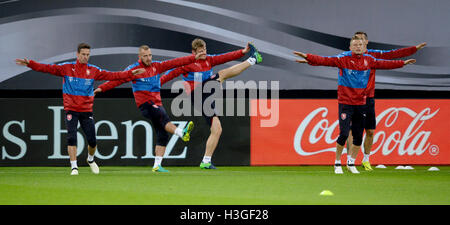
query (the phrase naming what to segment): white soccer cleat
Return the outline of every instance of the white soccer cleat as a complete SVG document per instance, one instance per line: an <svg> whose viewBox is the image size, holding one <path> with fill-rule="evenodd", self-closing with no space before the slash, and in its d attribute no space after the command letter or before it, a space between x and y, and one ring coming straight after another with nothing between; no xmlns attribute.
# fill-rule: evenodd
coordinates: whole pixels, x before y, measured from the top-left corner
<svg viewBox="0 0 450 225"><path fill-rule="evenodd" d="M347 165L347 168L351 173L355 174L359 174L360 173L354 165Z"/></svg>
<svg viewBox="0 0 450 225"><path fill-rule="evenodd" d="M92 173L97 174L99 174L99 168L97 164L93 160L91 164L87 159L87 162L91 169Z"/></svg>
<svg viewBox="0 0 450 225"><path fill-rule="evenodd" d="M343 171L341 165L335 165L334 168L334 173L337 174L343 174Z"/></svg>
<svg viewBox="0 0 450 225"><path fill-rule="evenodd" d="M77 168L73 168L71 172L71 175L78 175L79 173L78 174L78 169Z"/></svg>

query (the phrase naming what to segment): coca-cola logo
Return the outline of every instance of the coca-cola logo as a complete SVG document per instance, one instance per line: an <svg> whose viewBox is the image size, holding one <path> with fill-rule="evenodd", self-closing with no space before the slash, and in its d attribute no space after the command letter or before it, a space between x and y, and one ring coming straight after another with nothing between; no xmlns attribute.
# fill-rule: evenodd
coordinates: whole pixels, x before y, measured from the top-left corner
<svg viewBox="0 0 450 225"><path fill-rule="evenodd" d="M371 154L375 154L381 150L381 154L385 156L390 154L396 150L399 155L421 155L428 150L429 154L435 156L439 154L439 147L436 145L432 145L429 141L431 135L431 131L423 129L424 124L438 113L439 109L431 113L431 108L425 108L418 113L406 107L391 107L378 114L377 119L377 128L374 135L374 142ZM299 155L306 156L314 155L325 152L334 152L336 148L336 141L338 137L339 125L338 120L331 121L327 118L328 112L328 108L324 107L319 107L307 115L300 124L295 134L294 141L294 149ZM404 122L400 124L399 120L408 120L408 122ZM407 126L405 124L409 122Z"/></svg>

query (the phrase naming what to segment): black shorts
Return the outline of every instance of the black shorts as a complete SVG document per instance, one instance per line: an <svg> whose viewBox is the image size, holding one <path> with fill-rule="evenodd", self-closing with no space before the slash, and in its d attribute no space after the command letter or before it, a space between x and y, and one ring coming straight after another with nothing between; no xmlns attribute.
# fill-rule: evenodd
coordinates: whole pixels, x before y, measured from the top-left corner
<svg viewBox="0 0 450 225"><path fill-rule="evenodd" d="M373 98L367 98L366 103L367 114L366 118L365 127L363 127L367 130L368 129L375 129L376 127L376 123L375 104L375 99Z"/></svg>
<svg viewBox="0 0 450 225"><path fill-rule="evenodd" d="M147 118L151 121L156 133L157 139L156 144L162 146L166 146L169 140L169 135L167 131L165 129L166 124L170 122L170 119L167 114L163 106L159 106L155 104L152 102L147 102L139 106L139 110L140 109L143 116Z"/></svg>
<svg viewBox="0 0 450 225"><path fill-rule="evenodd" d="M349 135L350 128L352 130L353 140L353 144L357 145L357 146L361 145L362 141L362 137L365 125L365 120L367 112L367 108L366 105L353 105L339 104L339 123L340 133L338 139L338 144L344 145Z"/></svg>
<svg viewBox="0 0 450 225"><path fill-rule="evenodd" d="M191 99L191 103L194 107L197 110L201 111L202 115L205 119L208 125L210 126L212 125L212 121L214 117L218 117L219 119L219 114L216 112L215 107L215 101L211 101L210 109L212 109L213 110L209 112L205 112L203 106L205 104L205 100L209 97L215 93L215 89L211 89L211 93L207 93L203 91L203 87L208 83L213 82L217 82L217 85L220 85L219 79L219 75L218 73L214 75L207 79L202 82L202 86L196 88L201 88L200 90L202 94L202 106L201 110L199 104L195 104L194 99L195 94L192 91L190 95Z"/></svg>
<svg viewBox="0 0 450 225"><path fill-rule="evenodd" d="M94 147L96 146L95 123L92 112L81 112L69 111L65 111L65 121L68 133L67 138L67 144L70 146L77 146L77 136L78 122L79 122L84 133L87 139L89 146Z"/></svg>

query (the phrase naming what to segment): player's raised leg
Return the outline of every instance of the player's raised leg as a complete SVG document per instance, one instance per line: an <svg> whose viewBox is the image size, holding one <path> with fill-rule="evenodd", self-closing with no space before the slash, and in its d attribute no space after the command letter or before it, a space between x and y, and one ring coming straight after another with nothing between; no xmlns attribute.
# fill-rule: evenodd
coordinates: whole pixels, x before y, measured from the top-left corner
<svg viewBox="0 0 450 225"><path fill-rule="evenodd" d="M262 56L254 46L253 44L249 43L247 48L250 48L250 57L245 61L232 66L219 71L218 73L219 75L218 81L222 82L228 79L236 76L243 72L245 70L253 65L258 64L262 62Z"/></svg>

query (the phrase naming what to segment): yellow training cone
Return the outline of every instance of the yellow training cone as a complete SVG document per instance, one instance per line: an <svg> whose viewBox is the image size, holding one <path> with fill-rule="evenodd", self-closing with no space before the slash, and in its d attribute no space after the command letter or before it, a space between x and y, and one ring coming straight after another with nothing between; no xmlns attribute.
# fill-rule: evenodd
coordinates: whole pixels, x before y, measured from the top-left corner
<svg viewBox="0 0 450 225"><path fill-rule="evenodd" d="M327 190L323 190L319 195L326 196L333 196L334 195L331 191Z"/></svg>

